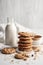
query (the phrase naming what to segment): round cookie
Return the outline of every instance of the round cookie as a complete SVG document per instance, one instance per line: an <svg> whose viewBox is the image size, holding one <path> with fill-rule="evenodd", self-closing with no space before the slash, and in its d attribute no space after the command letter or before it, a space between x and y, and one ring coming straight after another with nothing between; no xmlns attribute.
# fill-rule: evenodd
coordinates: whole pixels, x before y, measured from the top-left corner
<svg viewBox="0 0 43 65"><path fill-rule="evenodd" d="M32 33L22 32L17 33L21 36L32 36Z"/></svg>
<svg viewBox="0 0 43 65"><path fill-rule="evenodd" d="M22 42L18 42L18 44L33 44L30 42L26 43Z"/></svg>
<svg viewBox="0 0 43 65"><path fill-rule="evenodd" d="M32 46L24 47L18 46L18 48L26 48L24 49L28 48L28 49L32 48Z"/></svg>
<svg viewBox="0 0 43 65"><path fill-rule="evenodd" d="M3 48L1 52L4 54L10 54L15 53L16 50L13 48Z"/></svg>
<svg viewBox="0 0 43 65"><path fill-rule="evenodd" d="M29 41L31 39L28 38L24 39L26 38L22 38L22 40L20 37L20 41Z"/></svg>
<svg viewBox="0 0 43 65"><path fill-rule="evenodd" d="M35 35L34 38L41 38L43 36L37 35Z"/></svg>
<svg viewBox="0 0 43 65"><path fill-rule="evenodd" d="M22 36L17 37L20 39L18 40L24 41L29 40L33 40L34 37L30 37Z"/></svg>
<svg viewBox="0 0 43 65"><path fill-rule="evenodd" d="M22 44L31 43L34 41L32 40L28 40L30 41L27 40L25 41L20 41L17 43L24 43Z"/></svg>
<svg viewBox="0 0 43 65"><path fill-rule="evenodd" d="M27 52L32 51L32 48L28 49L30 48L17 48L21 51L29 51Z"/></svg>
<svg viewBox="0 0 43 65"><path fill-rule="evenodd" d="M22 38L20 39L25 38L25 39L28 38L29 40L30 36L20 36L22 35L18 36L19 39Z"/></svg>
<svg viewBox="0 0 43 65"><path fill-rule="evenodd" d="M18 45L25 45L23 46L27 45L25 46L32 45L32 43L24 43L18 42Z"/></svg>
<svg viewBox="0 0 43 65"><path fill-rule="evenodd" d="M23 59L24 55L23 57L22 54L17 54L19 53L15 54L15 58L18 59Z"/></svg>
<svg viewBox="0 0 43 65"><path fill-rule="evenodd" d="M40 51L40 47L34 47L33 45L32 49L36 52Z"/></svg>
<svg viewBox="0 0 43 65"><path fill-rule="evenodd" d="M32 46L32 43L28 44L24 44L20 43L19 45L18 43L18 46L25 47Z"/></svg>
<svg viewBox="0 0 43 65"><path fill-rule="evenodd" d="M35 40L39 40L42 36L38 35L36 35L31 39Z"/></svg>
<svg viewBox="0 0 43 65"><path fill-rule="evenodd" d="M26 41L27 40L28 41L33 39L29 37L24 38L22 37L18 39L20 39L20 41Z"/></svg>
<svg viewBox="0 0 43 65"><path fill-rule="evenodd" d="M28 60L26 59L29 57L28 54L24 53L17 53L16 55L15 53L15 58L18 59Z"/></svg>

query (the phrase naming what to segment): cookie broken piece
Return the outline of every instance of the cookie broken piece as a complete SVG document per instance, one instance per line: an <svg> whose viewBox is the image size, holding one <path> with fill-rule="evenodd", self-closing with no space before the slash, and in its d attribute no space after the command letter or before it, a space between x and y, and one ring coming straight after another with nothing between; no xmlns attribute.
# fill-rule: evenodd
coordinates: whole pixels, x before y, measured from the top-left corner
<svg viewBox="0 0 43 65"><path fill-rule="evenodd" d="M16 49L14 48L4 48L0 51L4 54L11 54L16 52Z"/></svg>

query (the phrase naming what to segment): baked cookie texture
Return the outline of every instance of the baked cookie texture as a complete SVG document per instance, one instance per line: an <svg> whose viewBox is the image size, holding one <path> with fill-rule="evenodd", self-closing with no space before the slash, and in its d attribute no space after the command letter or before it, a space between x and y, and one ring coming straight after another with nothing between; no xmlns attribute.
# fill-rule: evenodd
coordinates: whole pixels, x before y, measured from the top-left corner
<svg viewBox="0 0 43 65"><path fill-rule="evenodd" d="M19 32L18 35L19 35L18 39L19 37L18 48L20 51L32 51L32 44L33 40L32 39L33 35L31 33L23 32Z"/></svg>
<svg viewBox="0 0 43 65"><path fill-rule="evenodd" d="M4 48L0 51L4 54L11 54L16 52L16 49L14 48Z"/></svg>

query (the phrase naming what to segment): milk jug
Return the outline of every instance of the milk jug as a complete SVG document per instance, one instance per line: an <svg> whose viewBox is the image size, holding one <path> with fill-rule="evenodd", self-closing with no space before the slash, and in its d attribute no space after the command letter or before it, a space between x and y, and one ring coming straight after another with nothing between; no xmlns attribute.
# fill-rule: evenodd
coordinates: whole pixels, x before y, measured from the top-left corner
<svg viewBox="0 0 43 65"><path fill-rule="evenodd" d="M7 23L5 31L5 44L9 45L13 47L17 47L18 46L17 41L17 30L15 25L14 20L13 18L7 18Z"/></svg>

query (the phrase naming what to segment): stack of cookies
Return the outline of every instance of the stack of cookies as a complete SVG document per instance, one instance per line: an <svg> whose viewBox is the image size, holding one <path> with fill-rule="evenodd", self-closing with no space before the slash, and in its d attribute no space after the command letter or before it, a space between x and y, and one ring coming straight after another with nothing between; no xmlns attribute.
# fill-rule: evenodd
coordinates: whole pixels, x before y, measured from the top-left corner
<svg viewBox="0 0 43 65"><path fill-rule="evenodd" d="M19 34L19 38L18 36L19 40L18 45L18 49L21 51L32 51L32 43L33 41L31 37L31 34L30 34L26 32L21 32L17 34Z"/></svg>

